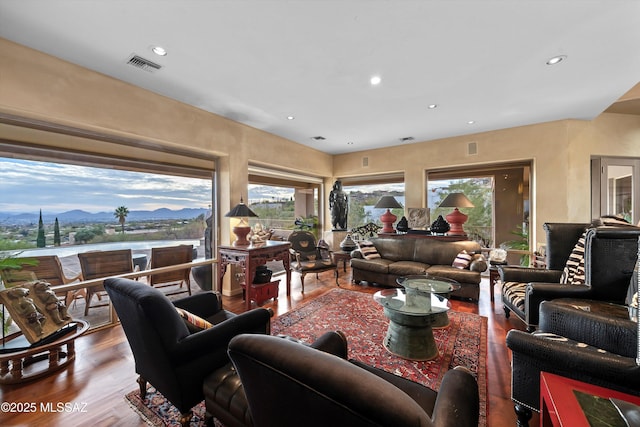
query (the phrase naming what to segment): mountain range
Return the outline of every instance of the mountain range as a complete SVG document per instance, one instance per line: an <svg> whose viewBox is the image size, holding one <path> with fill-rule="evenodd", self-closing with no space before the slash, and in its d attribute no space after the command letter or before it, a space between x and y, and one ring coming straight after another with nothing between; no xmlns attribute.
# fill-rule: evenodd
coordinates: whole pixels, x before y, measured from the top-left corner
<svg viewBox="0 0 640 427"><path fill-rule="evenodd" d="M186 208L178 210L173 210L165 208L161 208L153 211L145 210L131 210L126 218L130 221L177 220L183 220L195 218L202 214L207 215L208 209L204 208ZM54 223L57 217L60 223L92 223L117 222L117 218L115 218L113 212L104 212L92 213L81 210L73 210L55 214L49 214L43 213L43 223ZM0 212L0 224L5 225L12 225L37 224L39 219L39 213L18 213Z"/></svg>

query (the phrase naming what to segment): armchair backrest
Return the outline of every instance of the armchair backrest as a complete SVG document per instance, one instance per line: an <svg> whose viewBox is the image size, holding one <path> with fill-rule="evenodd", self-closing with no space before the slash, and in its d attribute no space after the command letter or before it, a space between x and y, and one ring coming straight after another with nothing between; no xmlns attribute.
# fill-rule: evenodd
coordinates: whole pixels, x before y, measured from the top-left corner
<svg viewBox="0 0 640 427"><path fill-rule="evenodd" d="M308 258L315 259L316 256L318 256L318 252L316 240L314 234L308 231L294 231L289 235L288 240L291 244L291 249L296 252L300 254L302 260L306 260Z"/></svg>
<svg viewBox="0 0 640 427"><path fill-rule="evenodd" d="M53 286L58 286L63 285L77 278L69 279L64 275L60 260L57 255L45 256L27 257L38 262L36 265L23 265L20 270L3 270L2 277L5 282L5 286L9 287L33 280L38 280L46 282Z"/></svg>
<svg viewBox="0 0 640 427"><path fill-rule="evenodd" d="M640 234L640 227L614 227L604 226L588 229L585 238L585 279L587 284L591 285L592 299L624 304L625 300L637 259L638 241Z"/></svg>
<svg viewBox="0 0 640 427"><path fill-rule="evenodd" d="M120 278L110 278L104 281L104 286L119 318L133 354L136 367L136 372L152 384L172 402L179 402L181 390L181 374L177 372L175 358L170 352L179 341L190 335L186 325L168 298L159 290L143 283L132 280ZM173 390L176 396L169 395Z"/></svg>
<svg viewBox="0 0 640 427"><path fill-rule="evenodd" d="M229 345L229 354L241 379L250 406L254 427L271 426L312 426L342 425L353 427L370 426L432 426L428 415L413 399L385 380L341 358L277 337L265 335L240 335L233 338ZM287 403L287 410L283 410L280 404L274 404L273 396L278 396L278 401Z"/></svg>
<svg viewBox="0 0 640 427"><path fill-rule="evenodd" d="M123 250L101 251L94 251L78 253L82 274L83 280L89 280L119 275L127 273L131 273L134 271L133 264L132 253L130 249Z"/></svg>
<svg viewBox="0 0 640 427"><path fill-rule="evenodd" d="M580 237L590 225L589 223L545 223L543 227L546 233L546 261L547 269L554 270L563 270L566 264L568 258L577 242Z"/></svg>
<svg viewBox="0 0 640 427"><path fill-rule="evenodd" d="M180 245L169 247L160 247L152 248L151 253L151 268L157 268L179 264L190 263L193 257L193 245ZM150 283L152 286L156 284L163 283L178 282L182 281L189 282L190 268L155 274L150 276Z"/></svg>

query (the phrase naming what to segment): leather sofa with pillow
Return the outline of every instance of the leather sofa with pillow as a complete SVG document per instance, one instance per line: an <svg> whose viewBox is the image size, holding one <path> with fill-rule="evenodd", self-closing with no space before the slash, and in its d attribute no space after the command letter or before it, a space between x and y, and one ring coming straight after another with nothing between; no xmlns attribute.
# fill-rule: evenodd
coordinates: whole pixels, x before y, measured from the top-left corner
<svg viewBox="0 0 640 427"><path fill-rule="evenodd" d="M364 281L381 285L399 287L396 281L398 277L426 274L453 279L460 284L461 288L450 295L455 298L478 301L480 289L481 273L487 269L487 263L485 258L481 253L480 244L474 241L448 241L431 238L413 238L380 237L359 242L359 248L351 252L352 279L356 284ZM455 260L457 266L453 265Z"/></svg>

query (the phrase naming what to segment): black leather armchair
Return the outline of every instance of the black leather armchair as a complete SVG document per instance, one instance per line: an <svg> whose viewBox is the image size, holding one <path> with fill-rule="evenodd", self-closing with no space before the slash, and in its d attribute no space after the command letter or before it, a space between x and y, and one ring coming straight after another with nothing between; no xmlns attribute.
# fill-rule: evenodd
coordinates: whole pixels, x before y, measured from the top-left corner
<svg viewBox="0 0 640 427"><path fill-rule="evenodd" d="M241 379L255 426L306 427L337 425L354 427L367 426L438 426L477 427L479 415L479 396L477 382L466 369L453 369L446 373L438 392L393 374L356 362L350 362L339 357L272 336L261 335L241 335L234 338L229 344L229 354Z"/></svg>
<svg viewBox="0 0 640 427"><path fill-rule="evenodd" d="M210 373L229 362L227 351L229 341L235 336L242 333L266 334L270 332L270 312L262 307L237 315L223 309L219 295L211 292L197 294L171 302L160 290L130 279L111 278L105 280L104 285L117 313L133 353L141 396L145 397L147 381L161 393L182 413L182 425L188 425L192 415L191 408L204 399L203 390L203 380ZM179 307L211 322L215 326L198 332L191 332L175 308Z"/></svg>
<svg viewBox="0 0 640 427"><path fill-rule="evenodd" d="M516 330L509 331L506 337L506 343L512 354L512 380L511 389L519 426L527 426L533 410L539 413L540 391L540 372L547 372L636 395L640 395L640 368L636 363L637 341L637 324L629 319L627 306L591 300L558 299L543 302L540 307L540 321L539 330L533 333Z"/></svg>
<svg viewBox="0 0 640 427"><path fill-rule="evenodd" d="M560 298L583 298L618 303L624 302L632 273L635 265L640 227L619 227L607 226L588 228L590 224L545 223L544 227L547 235L547 269L524 268L499 266L503 289L502 296L506 317L512 312L526 323L528 330L533 330L538 323L540 302ZM568 284L560 284L560 279L567 260L579 237L586 229L584 258L585 270L585 285Z"/></svg>

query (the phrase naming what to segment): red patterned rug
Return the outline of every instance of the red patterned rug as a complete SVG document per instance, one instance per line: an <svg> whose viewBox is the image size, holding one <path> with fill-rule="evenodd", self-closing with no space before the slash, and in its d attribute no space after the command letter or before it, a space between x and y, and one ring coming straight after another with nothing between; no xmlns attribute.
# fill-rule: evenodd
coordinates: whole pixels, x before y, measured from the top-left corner
<svg viewBox="0 0 640 427"><path fill-rule="evenodd" d="M480 394L480 415L479 426L486 426L487 406L486 358L487 346L487 318L475 314L449 311L450 327L433 330L440 356L430 361L413 361L402 359L387 352L382 345L388 323L381 306L374 302L371 294L337 288L278 317L272 321L272 335L285 334L311 343L326 331L341 330L348 336L349 357L403 376L437 390L445 372L461 364L473 372L478 382ZM151 426L178 426L179 413L162 395L151 388L144 402L140 400L137 390L124 396L129 403ZM204 404L200 404L195 409L191 426L203 425Z"/></svg>

